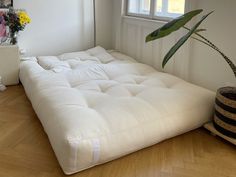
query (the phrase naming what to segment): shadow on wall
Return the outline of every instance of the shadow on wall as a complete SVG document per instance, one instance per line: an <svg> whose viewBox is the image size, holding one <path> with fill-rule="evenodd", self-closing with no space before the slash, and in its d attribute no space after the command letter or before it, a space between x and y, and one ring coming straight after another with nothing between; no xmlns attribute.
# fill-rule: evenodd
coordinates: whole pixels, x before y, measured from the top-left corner
<svg viewBox="0 0 236 177"><path fill-rule="evenodd" d="M19 39L19 44L20 48L26 49L28 55L55 55L60 54L65 52L69 52L83 50L88 48L93 47L94 42L93 7L93 0L69 0L71 1L63 0L60 1L56 0L36 0L32 1L24 0L14 0L14 8L19 8L26 9L32 19L32 23L27 27L24 33L20 34Z"/></svg>

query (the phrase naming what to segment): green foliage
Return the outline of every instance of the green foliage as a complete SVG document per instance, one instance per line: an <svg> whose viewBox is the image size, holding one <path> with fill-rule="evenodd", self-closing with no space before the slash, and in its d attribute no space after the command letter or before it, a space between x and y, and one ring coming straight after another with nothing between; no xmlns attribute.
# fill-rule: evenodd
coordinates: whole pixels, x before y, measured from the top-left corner
<svg viewBox="0 0 236 177"><path fill-rule="evenodd" d="M173 32L178 30L191 20L193 17L199 14L204 10L200 9L199 10L195 10L187 13L167 23L162 27L156 30L150 34L146 37L146 42L152 41L166 36L172 33Z"/></svg>
<svg viewBox="0 0 236 177"><path fill-rule="evenodd" d="M170 59L183 44L189 39L194 32L199 31L198 29L197 31L197 29L204 20L212 13L214 12L211 12L207 14L208 15L203 16L201 20L195 25L194 26L190 31L189 29L189 32L180 39L169 51L164 58L163 62L162 63L162 68L163 66L163 69L166 64Z"/></svg>
<svg viewBox="0 0 236 177"><path fill-rule="evenodd" d="M206 31L206 29L198 29L194 31L196 32L194 33L202 32Z"/></svg>
<svg viewBox="0 0 236 177"><path fill-rule="evenodd" d="M217 47L210 41L202 35L199 33L207 30L205 29L198 29L198 28L201 24L209 15L213 13L213 12L208 13L208 14L203 16L191 29L184 26L188 23L188 22L192 20L192 18L196 16L202 12L204 10L200 9L199 10L195 10L187 13L169 22L162 27L156 30L149 34L146 38L146 42L153 41L157 39L162 38L182 28L188 30L187 34L180 38L177 43L173 46L165 56L162 63L162 67L164 68L165 66L175 53L180 49L182 45L184 45L186 41L190 38L194 39L204 44L213 49L221 55L225 60L228 64L232 70L236 78L236 67L232 61Z"/></svg>

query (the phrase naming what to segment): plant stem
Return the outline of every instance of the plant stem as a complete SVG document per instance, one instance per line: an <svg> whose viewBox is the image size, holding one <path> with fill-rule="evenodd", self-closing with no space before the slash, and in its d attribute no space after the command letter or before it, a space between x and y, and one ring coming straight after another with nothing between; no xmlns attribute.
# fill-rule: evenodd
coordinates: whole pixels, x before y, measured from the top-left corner
<svg viewBox="0 0 236 177"><path fill-rule="evenodd" d="M236 67L232 61L216 46L210 41L206 38L200 34L195 32L194 34L203 39L204 41L201 40L194 37L191 37L194 39L205 44L206 45L207 45L219 53L225 60L229 65L231 68L234 74L234 75L236 79ZM186 27L183 27L188 30L190 30Z"/></svg>

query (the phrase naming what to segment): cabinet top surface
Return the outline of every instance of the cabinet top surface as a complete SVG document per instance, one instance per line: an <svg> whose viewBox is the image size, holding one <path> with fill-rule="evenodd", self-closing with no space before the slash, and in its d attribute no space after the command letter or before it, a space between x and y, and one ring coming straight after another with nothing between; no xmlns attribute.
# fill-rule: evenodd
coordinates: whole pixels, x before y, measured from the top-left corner
<svg viewBox="0 0 236 177"><path fill-rule="evenodd" d="M0 48L18 48L18 45L0 45Z"/></svg>

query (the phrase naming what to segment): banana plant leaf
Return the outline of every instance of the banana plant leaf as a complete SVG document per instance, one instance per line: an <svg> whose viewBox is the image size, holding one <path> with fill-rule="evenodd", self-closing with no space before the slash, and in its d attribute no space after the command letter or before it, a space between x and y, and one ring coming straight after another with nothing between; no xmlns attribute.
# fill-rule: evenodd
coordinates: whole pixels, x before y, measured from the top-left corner
<svg viewBox="0 0 236 177"><path fill-rule="evenodd" d="M199 29L195 30L195 33L203 32L207 30L205 29Z"/></svg>
<svg viewBox="0 0 236 177"><path fill-rule="evenodd" d="M208 30L205 29L196 29L194 33L198 33L203 32ZM183 26L183 28L189 31L192 30L187 27Z"/></svg>
<svg viewBox="0 0 236 177"><path fill-rule="evenodd" d="M212 13L213 13L213 11L211 12L206 15L204 15L200 21L190 29L188 33L181 38L180 39L169 51L164 58L163 62L162 63L162 67L164 68L167 63L171 58L178 50L191 36L191 35L197 31L197 29L206 18Z"/></svg>
<svg viewBox="0 0 236 177"><path fill-rule="evenodd" d="M202 9L198 9L187 13L169 22L162 27L149 34L146 38L146 42L152 41L157 39L162 38L172 33L173 32L178 30L186 24L195 16L199 14L203 11Z"/></svg>

